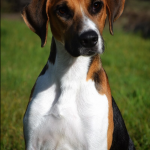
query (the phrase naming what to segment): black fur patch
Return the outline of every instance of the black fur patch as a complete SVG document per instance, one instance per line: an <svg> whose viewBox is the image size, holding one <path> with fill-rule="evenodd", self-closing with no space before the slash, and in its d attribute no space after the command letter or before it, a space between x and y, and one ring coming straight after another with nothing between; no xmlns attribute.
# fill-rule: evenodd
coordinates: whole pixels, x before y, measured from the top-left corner
<svg viewBox="0 0 150 150"><path fill-rule="evenodd" d="M50 55L48 59L53 65L55 63L56 55L56 45L53 37L52 36L51 48ZM46 64L41 72L39 76L44 75L46 71L48 68L48 64Z"/></svg>
<svg viewBox="0 0 150 150"><path fill-rule="evenodd" d="M56 55L57 50L56 49L56 44L54 38L52 36L51 48L50 55L48 60L53 64L55 63Z"/></svg>
<svg viewBox="0 0 150 150"><path fill-rule="evenodd" d="M134 144L133 143L128 133L123 119L119 109L116 104L112 96L113 115L114 124L114 128L113 137L112 145L110 149L111 150L135 150Z"/></svg>
<svg viewBox="0 0 150 150"><path fill-rule="evenodd" d="M41 76L45 74L45 73L48 68L48 64L46 64L41 72L39 76Z"/></svg>

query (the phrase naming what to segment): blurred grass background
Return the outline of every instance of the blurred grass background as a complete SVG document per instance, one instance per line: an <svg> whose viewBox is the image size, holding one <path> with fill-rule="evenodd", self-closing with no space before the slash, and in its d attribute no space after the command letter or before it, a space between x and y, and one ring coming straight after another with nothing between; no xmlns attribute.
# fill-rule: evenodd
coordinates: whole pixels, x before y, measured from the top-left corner
<svg viewBox="0 0 150 150"><path fill-rule="evenodd" d="M1 150L20 150L24 149L23 128L22 120L26 108L31 90L39 74L47 61L50 50L51 33L49 29L47 45L43 48L40 48L41 42L37 35L30 31L18 15L12 14L6 14L3 10L1 22L1 135L0 139L1 145ZM121 111L130 135L133 140L137 150L150 150L150 39L145 39L140 36L140 34L135 34L123 31L122 27L128 16L119 19L114 25L114 36L109 35L108 26L107 24L103 34L105 43L105 52L101 56L104 69L105 69L108 75L113 97L114 97ZM144 2L141 5L136 3L135 7L130 8L134 4L127 2L128 6L125 10L133 9L138 12L144 8L150 8L150 3Z"/></svg>

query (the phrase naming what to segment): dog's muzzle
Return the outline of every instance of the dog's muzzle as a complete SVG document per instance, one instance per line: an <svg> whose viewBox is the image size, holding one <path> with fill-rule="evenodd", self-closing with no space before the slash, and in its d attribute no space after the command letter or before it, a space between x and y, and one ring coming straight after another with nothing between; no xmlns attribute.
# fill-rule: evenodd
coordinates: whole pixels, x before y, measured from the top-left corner
<svg viewBox="0 0 150 150"><path fill-rule="evenodd" d="M72 34L74 35L73 37L66 40L65 44L65 48L68 52L69 53L73 56L75 57L82 56L90 56L94 55L98 53L100 53L99 50L100 49L99 44L99 38L100 38L97 33L96 31L92 30L87 30L89 31L84 31L84 32L78 35L79 34Z"/></svg>

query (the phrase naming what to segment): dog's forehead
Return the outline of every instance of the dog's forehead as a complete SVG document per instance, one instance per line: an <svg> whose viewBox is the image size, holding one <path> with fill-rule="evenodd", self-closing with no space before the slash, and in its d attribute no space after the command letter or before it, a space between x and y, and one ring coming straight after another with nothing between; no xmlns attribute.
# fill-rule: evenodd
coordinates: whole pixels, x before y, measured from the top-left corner
<svg viewBox="0 0 150 150"><path fill-rule="evenodd" d="M76 20L80 20L84 17L82 16L86 16L89 17L92 21L94 18L96 19L95 22L95 24L97 20L98 22L100 18L99 16L101 15L97 15L97 17L94 17L89 13L89 10L93 3L98 1L96 0L49 0L48 5L50 5L50 8L49 6L47 7L49 12L51 12L57 8L57 6L61 5L65 5L63 4L67 5L68 8L71 9L74 14L74 17L72 17ZM104 7L104 9L106 5L106 1L108 0L98 0L100 3L100 1L103 2ZM105 10L105 8L103 12L106 13Z"/></svg>
<svg viewBox="0 0 150 150"><path fill-rule="evenodd" d="M84 8L88 7L91 3L95 1L96 0L50 0L51 5L52 7L57 5L66 3L67 5L74 9L80 9L81 7ZM104 0L99 0L104 2L106 1Z"/></svg>
<svg viewBox="0 0 150 150"><path fill-rule="evenodd" d="M65 3L75 5L73 4L78 5L76 4L81 5L91 2L93 0L51 0L49 1L53 4L52 5L60 4L58 3L62 4L60 3Z"/></svg>

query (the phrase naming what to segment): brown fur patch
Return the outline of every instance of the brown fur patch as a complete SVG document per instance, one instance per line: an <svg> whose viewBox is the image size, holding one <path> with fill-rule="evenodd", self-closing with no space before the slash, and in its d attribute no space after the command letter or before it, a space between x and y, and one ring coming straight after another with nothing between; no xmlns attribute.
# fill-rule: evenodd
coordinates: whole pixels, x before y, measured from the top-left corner
<svg viewBox="0 0 150 150"><path fill-rule="evenodd" d="M94 56L93 57L91 61L91 64L90 64L87 76L87 80L86 78L87 81L92 78L93 78L93 73L98 72L99 71L101 67L100 58L98 54Z"/></svg>
<svg viewBox="0 0 150 150"><path fill-rule="evenodd" d="M113 22L117 20L120 16L122 13L124 8L125 0L113 0L115 1L110 0L106 0L107 4L106 3L108 13L109 21L109 26L110 32L113 36Z"/></svg>
<svg viewBox="0 0 150 150"><path fill-rule="evenodd" d="M108 150L111 148L113 137L114 125L113 118L113 114L112 99L111 92L108 80L107 75L106 76L107 90L107 95L109 107L108 120L108 124L109 122L108 126L107 137Z"/></svg>

